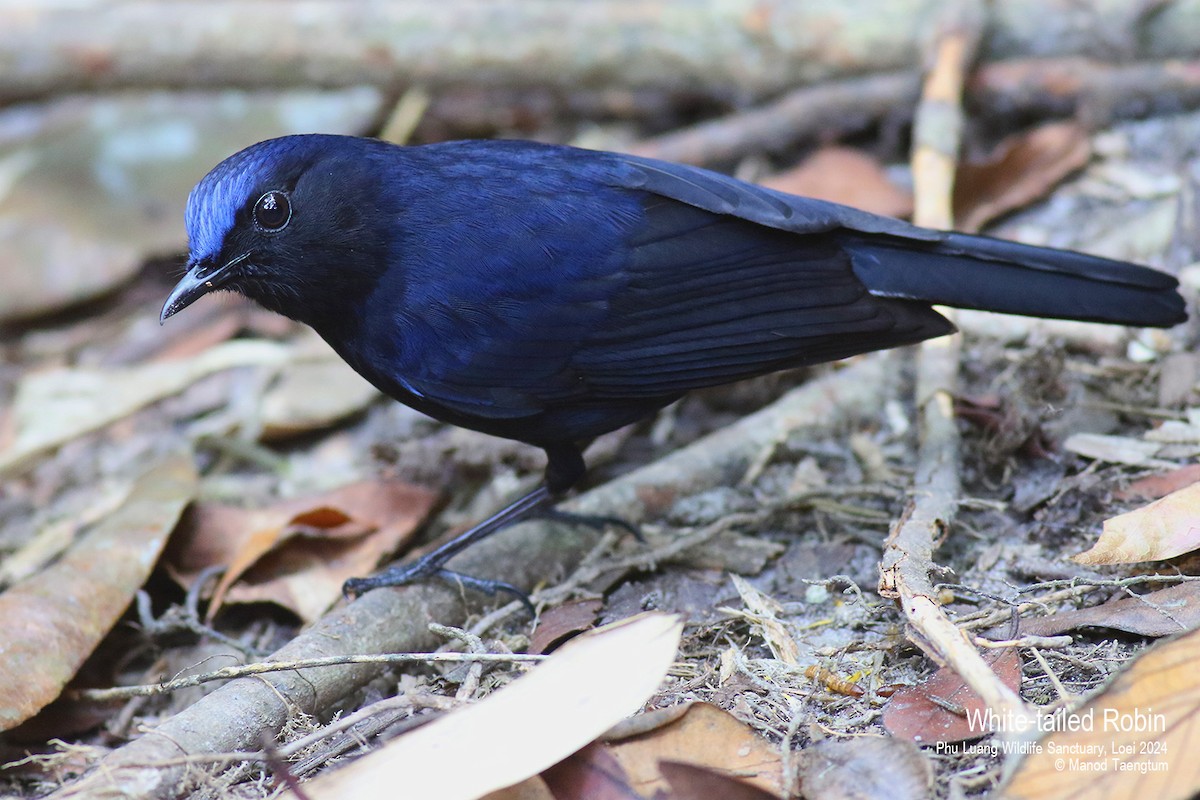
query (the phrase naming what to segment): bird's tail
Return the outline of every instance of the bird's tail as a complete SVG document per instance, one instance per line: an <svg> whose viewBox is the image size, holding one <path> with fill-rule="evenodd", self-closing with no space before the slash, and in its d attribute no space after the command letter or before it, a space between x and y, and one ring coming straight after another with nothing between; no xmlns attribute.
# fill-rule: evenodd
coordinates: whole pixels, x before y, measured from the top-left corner
<svg viewBox="0 0 1200 800"><path fill-rule="evenodd" d="M911 240L891 242L882 237L852 237L845 243L855 273L873 295L913 299L962 308L980 309L1029 316L1167 328L1188 318L1174 277L1150 268L1070 251L1033 246L980 236L948 233L941 239L916 248Z"/></svg>

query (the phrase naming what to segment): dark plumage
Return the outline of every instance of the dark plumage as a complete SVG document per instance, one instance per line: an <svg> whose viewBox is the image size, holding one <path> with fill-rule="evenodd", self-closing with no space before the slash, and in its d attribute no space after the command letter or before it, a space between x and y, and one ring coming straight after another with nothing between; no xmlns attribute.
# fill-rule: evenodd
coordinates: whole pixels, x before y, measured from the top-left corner
<svg viewBox="0 0 1200 800"><path fill-rule="evenodd" d="M569 489L584 473L581 444L667 405L687 391L778 370L921 341L954 330L932 303L1036 316L1167 327L1187 318L1174 278L1146 267L1065 251L920 228L839 205L775 192L701 169L617 154L515 141L456 142L404 148L369 139L313 135L267 140L224 160L195 187L188 200L189 270L162 310L164 320L210 290L239 291L267 308L309 324L356 370L390 396L444 421L543 447L550 457L544 488L485 530L468 533L472 542ZM438 571L459 546L392 577L401 580Z"/></svg>

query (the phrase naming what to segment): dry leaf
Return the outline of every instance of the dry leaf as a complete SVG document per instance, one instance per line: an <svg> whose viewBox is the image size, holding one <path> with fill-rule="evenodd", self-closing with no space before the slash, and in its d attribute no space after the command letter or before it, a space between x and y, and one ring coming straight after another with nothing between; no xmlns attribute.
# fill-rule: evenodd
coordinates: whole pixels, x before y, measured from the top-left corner
<svg viewBox="0 0 1200 800"><path fill-rule="evenodd" d="M619 720L637 711L654 695L674 660L683 626L677 617L650 612L577 636L525 676L472 705L463 707L392 741L339 771L325 774L303 785L311 800L395 798L399 786L407 797L470 800L525 780L554 765L591 742Z"/></svg>
<svg viewBox="0 0 1200 800"><path fill-rule="evenodd" d="M985 709L983 702L951 667L943 667L919 685L898 690L890 699L883 715L884 728L894 736L924 745L939 743L952 743L981 737L990 731L973 724ZM1015 691L1019 691L1021 676L1021 660L1015 648L1004 648L984 652L983 657L1004 684ZM961 708L961 713L952 712L947 706Z"/></svg>
<svg viewBox="0 0 1200 800"><path fill-rule="evenodd" d="M597 599L580 599L559 605L544 612L540 615L530 641L529 652L539 654L546 653L569 637L594 627L604 601Z"/></svg>
<svg viewBox="0 0 1200 800"><path fill-rule="evenodd" d="M659 765L659 770L671 789L671 800L778 800L781 795L769 792L731 777L721 772L682 762L661 761Z"/></svg>
<svg viewBox="0 0 1200 800"><path fill-rule="evenodd" d="M887 216L909 217L913 209L912 193L898 186L889 179L881 164L871 156L859 150L840 146L827 146L819 149L794 168L759 181L763 186L785 192L840 203Z"/></svg>
<svg viewBox="0 0 1200 800"><path fill-rule="evenodd" d="M809 800L839 800L843 798L893 800L931 797L933 785L933 771L929 760L911 741L881 736L858 736L848 740L826 739L802 751L800 763L800 777L803 796Z"/></svg>
<svg viewBox="0 0 1200 800"><path fill-rule="evenodd" d="M1194 632L1150 646L1110 684L1081 708L1064 718L1059 730L1041 739L1019 767L1001 795L1008 798L1036 798L1040 800L1084 800L1120 797L1171 800L1194 797L1200 790L1200 760L1195 755L1200 736L1200 632Z"/></svg>
<svg viewBox="0 0 1200 800"><path fill-rule="evenodd" d="M1200 581L1187 581L1178 585L1134 597L1126 596L1098 605L1086 608L1057 612L1049 616L1023 620L1021 626L1021 634L1049 636L1086 626L1102 627L1147 636L1162 636L1180 633L1200 626Z"/></svg>
<svg viewBox="0 0 1200 800"><path fill-rule="evenodd" d="M161 462L138 479L122 506L91 529L53 565L0 594L0 728L5 731L35 714L54 699L120 617L153 568L167 538L196 489L197 479L190 455L178 455Z"/></svg>
<svg viewBox="0 0 1200 800"><path fill-rule="evenodd" d="M1162 560L1196 550L1200 545L1200 484L1193 484L1142 507L1106 520L1101 535L1091 549L1072 557L1078 564L1101 565Z"/></svg>
<svg viewBox="0 0 1200 800"><path fill-rule="evenodd" d="M692 704L681 717L649 733L611 744L610 749L629 777L631 785L641 794L648 797L668 787L659 769L660 761L682 762L708 768L729 775L736 776L765 791L777 794L782 794L782 766L778 747L759 736L749 727L718 707L699 702Z"/></svg>
<svg viewBox="0 0 1200 800"><path fill-rule="evenodd" d="M1079 433L1069 436L1063 444L1064 449L1091 459L1134 466L1143 466L1161 463L1167 466L1174 466L1166 462L1158 462L1153 458L1163 449L1161 444L1128 437L1088 433Z"/></svg>
<svg viewBox="0 0 1200 800"><path fill-rule="evenodd" d="M307 622L318 618L340 595L344 580L373 571L382 557L404 544L433 508L436 493L398 480L349 484L318 496L295 498L261 509L246 509L210 503L197 504L185 517L165 559L173 575L184 586L190 585L204 569L219 564L227 567L209 605L210 618L223 603L274 602L290 609Z"/></svg>
<svg viewBox="0 0 1200 800"><path fill-rule="evenodd" d="M1046 195L1061 181L1087 164L1092 152L1087 131L1080 125L1071 121L1046 124L1027 132L1009 137L1000 143L985 161L966 162L959 167L954 185L954 217L960 229L969 232L978 231L990 221L1004 214L1024 207Z"/></svg>
<svg viewBox="0 0 1200 800"><path fill-rule="evenodd" d="M1129 486L1114 494L1120 499L1132 499L1153 500L1196 483L1200 482L1200 464L1191 464L1176 469L1143 478L1133 482Z"/></svg>
<svg viewBox="0 0 1200 800"><path fill-rule="evenodd" d="M541 776L555 800L629 800L640 797L630 784L628 777L606 746L597 743L593 743L543 772Z"/></svg>
<svg viewBox="0 0 1200 800"><path fill-rule="evenodd" d="M769 647L774 658L790 665L796 665L799 661L799 647L785 625L778 617L780 606L775 600L756 589L747 581L736 573L730 573L734 585L745 605L745 611L734 611L752 624L755 633L762 637Z"/></svg>
<svg viewBox="0 0 1200 800"><path fill-rule="evenodd" d="M284 364L289 349L282 345L261 341L231 341L213 348L192 359L144 364L130 368L57 369L28 374L18 385L13 404L16 434L10 446L0 454L0 474L25 467L34 457L131 414L149 404L178 393L206 375L239 366Z"/></svg>
<svg viewBox="0 0 1200 800"><path fill-rule="evenodd" d="M486 794L480 800L560 800L553 795L543 779L539 776L534 776L518 784Z"/></svg>
<svg viewBox="0 0 1200 800"><path fill-rule="evenodd" d="M325 428L361 411L380 396L379 391L352 369L322 340L315 336L303 339L293 360L264 395L261 409L263 428L261 436L265 439L282 438Z"/></svg>

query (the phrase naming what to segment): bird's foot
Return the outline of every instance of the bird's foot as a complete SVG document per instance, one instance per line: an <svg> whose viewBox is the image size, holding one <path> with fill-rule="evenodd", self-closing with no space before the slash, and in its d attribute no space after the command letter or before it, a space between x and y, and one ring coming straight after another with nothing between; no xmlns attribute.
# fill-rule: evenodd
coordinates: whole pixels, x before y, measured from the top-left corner
<svg viewBox="0 0 1200 800"><path fill-rule="evenodd" d="M552 506L548 506L532 512L532 517L554 521L560 521L566 524L583 526L599 530L608 527L616 527L624 529L640 543L645 543L645 539L639 527L622 518L614 516L584 514L565 511Z"/></svg>
<svg viewBox="0 0 1200 800"><path fill-rule="evenodd" d="M394 565L370 577L348 579L343 585L343 594L348 598L355 598L370 590L383 587L400 586L430 578L437 578L461 586L483 592L491 596L501 593L508 594L520 601L531 616L536 616L536 611L528 595L512 584L498 580L481 578L460 573L444 568L436 560L425 557L408 564Z"/></svg>

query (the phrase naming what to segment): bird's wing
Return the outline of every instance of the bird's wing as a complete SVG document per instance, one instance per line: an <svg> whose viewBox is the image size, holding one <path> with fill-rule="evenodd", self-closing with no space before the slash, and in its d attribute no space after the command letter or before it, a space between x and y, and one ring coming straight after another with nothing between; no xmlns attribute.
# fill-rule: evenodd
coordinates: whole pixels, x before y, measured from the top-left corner
<svg viewBox="0 0 1200 800"><path fill-rule="evenodd" d="M789 367L823 362L867 351L911 343L953 331L952 325L925 304L871 295L855 276L837 233L813 233L801 236L661 196L646 202L644 230L628 242L630 257L622 273L623 287L610 298L608 312L573 355L570 366L596 397L652 397L678 393Z"/></svg>
<svg viewBox="0 0 1200 800"><path fill-rule="evenodd" d="M937 234L844 207L783 195L702 170L622 156L605 160L568 154L557 169L509 173L505 185L475 181L473 186L500 214L494 217L448 209L422 226L440 233L409 245L412 265L454 265L408 278L407 307L421 310L405 327L408 343L404 374L407 389L460 413L491 418L517 418L580 401L660 398L789 366L814 363L928 338L952 330L942 317L919 304L870 296L855 276L835 232L846 227L921 238Z"/></svg>
<svg viewBox="0 0 1200 800"><path fill-rule="evenodd" d="M723 174L685 165L628 155L619 155L609 177L610 184L624 189L638 190L721 215L732 216L775 229L803 234L828 232L840 229L889 235L912 240L935 242L945 238L943 232L918 227L897 219L876 215L845 205L781 192L741 181Z"/></svg>

